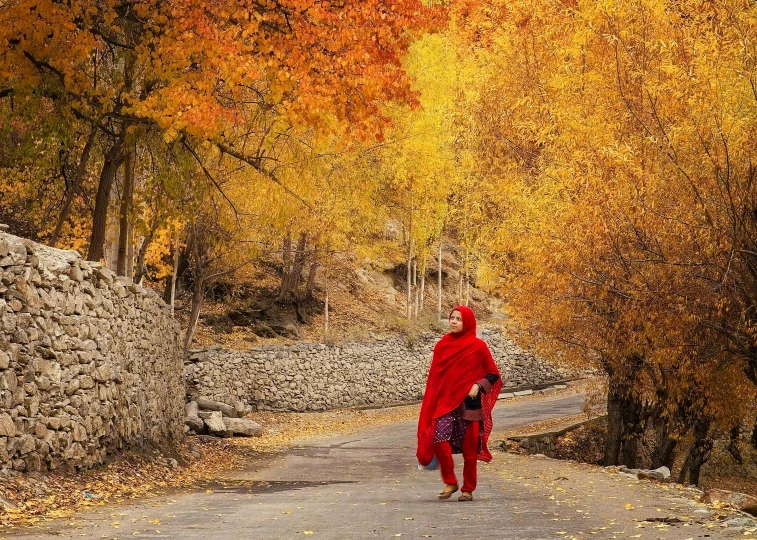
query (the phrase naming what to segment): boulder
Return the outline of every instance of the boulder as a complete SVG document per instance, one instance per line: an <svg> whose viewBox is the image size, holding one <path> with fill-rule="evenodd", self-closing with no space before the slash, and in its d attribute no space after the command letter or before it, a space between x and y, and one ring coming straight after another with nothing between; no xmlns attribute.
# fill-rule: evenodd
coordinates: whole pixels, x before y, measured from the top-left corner
<svg viewBox="0 0 757 540"><path fill-rule="evenodd" d="M189 417L194 416L196 417L198 415L199 409L198 405L196 401L191 401L185 405L185 416Z"/></svg>
<svg viewBox="0 0 757 540"><path fill-rule="evenodd" d="M206 427L204 421L196 415L191 415L186 417L184 422L186 426L193 430L195 433L200 434L206 432Z"/></svg>
<svg viewBox="0 0 757 540"><path fill-rule="evenodd" d="M211 400L201 396L196 399L196 401L199 408L204 410L217 411L221 412L223 416L231 418L237 418L237 412L235 408L224 403Z"/></svg>
<svg viewBox="0 0 757 540"><path fill-rule="evenodd" d="M637 471L637 478L641 480L646 479L653 479L662 482L666 480L670 477L670 471L667 467L663 466L659 468L654 470L642 469Z"/></svg>
<svg viewBox="0 0 757 540"><path fill-rule="evenodd" d="M253 420L234 418L223 419L227 429L235 435L254 437L258 437L262 435L263 431L262 426Z"/></svg>
<svg viewBox="0 0 757 540"><path fill-rule="evenodd" d="M208 418L204 422L207 427L209 432L214 435L218 436L223 437L229 436L229 433L222 417L221 413L218 411L212 411Z"/></svg>
<svg viewBox="0 0 757 540"><path fill-rule="evenodd" d="M727 504L739 510L753 515L757 515L757 497L742 493L719 489L710 489L703 495L702 502L707 503L714 503L718 502Z"/></svg>

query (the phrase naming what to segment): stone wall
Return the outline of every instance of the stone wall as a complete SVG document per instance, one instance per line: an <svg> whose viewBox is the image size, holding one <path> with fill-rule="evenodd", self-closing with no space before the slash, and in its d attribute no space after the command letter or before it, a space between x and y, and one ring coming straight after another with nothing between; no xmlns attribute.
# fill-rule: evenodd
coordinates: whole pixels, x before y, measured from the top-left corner
<svg viewBox="0 0 757 540"><path fill-rule="evenodd" d="M183 410L185 390L182 378L181 335L178 323L171 318L164 302L153 292L135 285L95 263L83 261L79 253L50 248L0 232L0 468L27 471L90 466L103 462L108 453L125 446L147 443L162 445L178 440L183 434Z"/></svg>
<svg viewBox="0 0 757 540"><path fill-rule="evenodd" d="M193 350L184 368L189 392L234 406L240 411L259 410L291 411L320 410L350 406L395 404L421 399L434 345L440 336L436 334L428 334L410 341L397 337L379 339L370 343L347 343L342 345L302 344L238 351L215 347ZM519 348L499 331L483 329L479 334L487 342L500 369L506 388L562 379L569 374Z"/></svg>

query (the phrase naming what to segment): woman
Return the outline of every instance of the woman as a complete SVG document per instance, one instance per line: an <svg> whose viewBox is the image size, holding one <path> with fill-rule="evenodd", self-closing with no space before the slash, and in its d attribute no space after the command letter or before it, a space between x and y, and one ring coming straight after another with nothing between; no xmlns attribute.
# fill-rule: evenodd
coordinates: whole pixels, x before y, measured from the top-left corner
<svg viewBox="0 0 757 540"><path fill-rule="evenodd" d="M458 501L472 501L477 479L477 460L489 461L493 458L487 447L487 442L492 429L491 411L495 404L501 387L499 371L485 342L476 336L476 320L472 309L459 305L449 314L450 331L435 346L419 418L417 458L421 466L427 466L436 455L446 487L439 495L440 499L449 499L459 488L454 469L453 453L462 453L464 462L462 493Z"/></svg>

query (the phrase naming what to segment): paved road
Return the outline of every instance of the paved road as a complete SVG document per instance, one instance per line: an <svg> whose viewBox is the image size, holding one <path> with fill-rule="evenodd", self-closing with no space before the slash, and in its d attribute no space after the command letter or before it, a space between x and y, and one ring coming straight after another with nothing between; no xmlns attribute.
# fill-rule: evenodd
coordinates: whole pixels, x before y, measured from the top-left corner
<svg viewBox="0 0 757 540"><path fill-rule="evenodd" d="M77 517L75 527L61 522L18 535L42 539L66 537L107 538L253 539L342 538L497 538L514 539L567 538L594 528L593 538L610 538L617 523L616 508L594 512L596 501L590 499L599 477L579 482L579 474L611 476L583 466L542 459L498 453L493 464L481 466L479 487L474 502L438 501L435 496L442 486L437 472L418 472L414 456L414 422L404 422L385 427L318 441L290 451L261 470L237 473L212 487L212 493L205 490L148 500L135 505L113 506ZM495 418L496 428L580 412L584 396L570 395L499 404ZM705 537L690 528L682 532L672 527L663 537L654 527L651 536L642 535L638 538L686 538ZM608 496L616 507L624 496L643 508L646 495L639 490L631 495ZM614 474L610 486L602 491L625 488ZM577 468L569 473L553 471L553 466ZM557 482L564 486L547 491ZM640 532L628 527L629 536Z"/></svg>

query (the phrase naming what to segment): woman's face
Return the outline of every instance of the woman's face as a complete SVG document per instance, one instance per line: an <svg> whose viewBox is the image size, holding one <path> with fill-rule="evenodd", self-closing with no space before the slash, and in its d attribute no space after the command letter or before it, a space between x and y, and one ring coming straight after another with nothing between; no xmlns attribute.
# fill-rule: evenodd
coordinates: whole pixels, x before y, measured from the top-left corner
<svg viewBox="0 0 757 540"><path fill-rule="evenodd" d="M449 317L449 326L452 333L460 333L463 329L463 322L461 313L457 310L453 310Z"/></svg>

